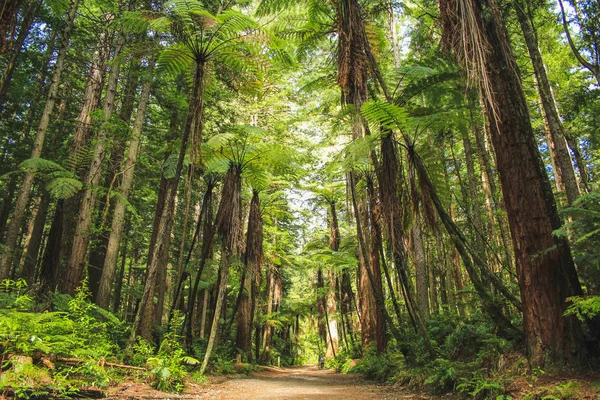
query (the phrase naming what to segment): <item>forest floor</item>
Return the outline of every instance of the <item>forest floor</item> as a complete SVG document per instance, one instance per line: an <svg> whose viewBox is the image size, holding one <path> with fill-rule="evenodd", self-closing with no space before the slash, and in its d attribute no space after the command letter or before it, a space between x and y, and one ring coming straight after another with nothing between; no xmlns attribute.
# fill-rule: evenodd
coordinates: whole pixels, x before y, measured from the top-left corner
<svg viewBox="0 0 600 400"><path fill-rule="evenodd" d="M295 400L316 399L339 400L390 400L401 399L406 400L461 399L465 396L457 393L450 393L440 396L433 396L422 392L416 393L401 385L380 384L364 379L358 374L343 374L328 370L318 370L316 366L308 366L281 368L264 368L249 375L208 377L208 383L188 383L184 392L178 395L156 391L146 384L133 382L123 383L111 388L107 394L107 399L124 400L162 400L166 399L181 400L252 400L256 399L275 400ZM600 373L585 375L547 375L533 380L524 376L512 380L508 388L513 399L545 399L600 400Z"/></svg>
<svg viewBox="0 0 600 400"><path fill-rule="evenodd" d="M226 377L211 377L208 384L190 384L182 395L169 395L149 389L147 386L138 384L120 385L109 392L108 398L136 400L164 399L168 398L182 400L186 399L243 400L261 399L270 400L280 399L293 400L316 399L339 400L382 400L405 399L419 400L433 398L410 393L396 386L384 385L378 385L371 381L366 381L356 374L342 374L329 370L318 370L316 366L304 366L278 369L270 368L246 376Z"/></svg>

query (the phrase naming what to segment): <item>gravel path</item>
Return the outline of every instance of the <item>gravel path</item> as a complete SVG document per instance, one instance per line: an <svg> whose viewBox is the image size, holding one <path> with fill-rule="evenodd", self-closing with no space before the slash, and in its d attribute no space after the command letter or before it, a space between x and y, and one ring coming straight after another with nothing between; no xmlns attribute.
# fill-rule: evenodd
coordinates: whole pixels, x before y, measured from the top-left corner
<svg viewBox="0 0 600 400"><path fill-rule="evenodd" d="M277 370L275 369L254 373L249 376L238 377L195 387L194 394L203 399L228 400L240 400L261 399L270 400L279 399L293 400L316 399L339 400L357 400L428 399L428 398L405 392L401 393L397 387L381 386L363 380L357 375L346 375L327 370L319 370L314 366L304 366Z"/></svg>

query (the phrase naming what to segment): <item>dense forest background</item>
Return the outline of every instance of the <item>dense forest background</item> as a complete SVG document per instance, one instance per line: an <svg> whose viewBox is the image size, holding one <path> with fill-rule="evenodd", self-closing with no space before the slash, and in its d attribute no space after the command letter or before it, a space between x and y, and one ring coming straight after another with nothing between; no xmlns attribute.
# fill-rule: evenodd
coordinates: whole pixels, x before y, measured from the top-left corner
<svg viewBox="0 0 600 400"><path fill-rule="evenodd" d="M598 188L600 109L600 5L594 0L416 0L412 1L306 0L3 0L0 4L0 315L1 387L23 396L47 389L61 394L109 384L122 374L143 370L158 389L181 390L186 379L270 365L313 364L322 353L331 369L360 371L370 378L414 381L433 392L459 391L471 397L505 396L510 379L499 376L590 368L600 354L600 193Z"/></svg>

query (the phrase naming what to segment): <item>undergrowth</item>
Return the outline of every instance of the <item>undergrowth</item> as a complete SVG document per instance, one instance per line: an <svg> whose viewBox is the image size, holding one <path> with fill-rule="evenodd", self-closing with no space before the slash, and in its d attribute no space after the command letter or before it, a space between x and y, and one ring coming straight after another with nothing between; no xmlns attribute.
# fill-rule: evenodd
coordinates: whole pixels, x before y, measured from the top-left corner
<svg viewBox="0 0 600 400"><path fill-rule="evenodd" d="M141 339L136 342L130 362L133 366L143 367L147 370L141 372L104 366L105 362L122 364L124 351L130 331L127 322L89 302L90 295L85 281L74 297L56 294L51 296L41 307L29 292L24 280L13 281L5 280L0 284L0 360L2 369L0 373L0 393L11 393L17 398L45 397L50 395L64 397L74 396L83 389L101 389L128 378L147 380L157 389L177 392L183 389L186 377L200 361L186 354L177 335L179 318L175 318L168 332L164 334L158 347ZM201 381L197 373L194 380Z"/></svg>

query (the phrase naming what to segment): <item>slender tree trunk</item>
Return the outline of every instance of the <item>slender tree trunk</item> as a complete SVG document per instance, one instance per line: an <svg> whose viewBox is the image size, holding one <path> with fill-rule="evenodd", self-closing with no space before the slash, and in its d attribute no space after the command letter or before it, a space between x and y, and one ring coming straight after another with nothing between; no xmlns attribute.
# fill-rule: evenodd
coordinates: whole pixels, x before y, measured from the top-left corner
<svg viewBox="0 0 600 400"><path fill-rule="evenodd" d="M41 0L31 0L28 4L20 26L18 35L14 43L8 62L0 79L0 113L5 108L6 96L12 77L13 72L16 65L17 59L21 52L25 40L30 30L35 18L41 4Z"/></svg>
<svg viewBox="0 0 600 400"><path fill-rule="evenodd" d="M254 191L250 206L246 243L245 263L246 269L241 290L242 294L238 303L236 347L240 349L245 355L249 363L252 359L252 330L254 313L253 306L256 296L255 292L258 288L255 283L257 275L261 275L263 251L263 229L259 195L258 191Z"/></svg>
<svg viewBox="0 0 600 400"><path fill-rule="evenodd" d="M40 158L47 130L56 100L69 44L70 36L79 2L79 0L71 0L64 30L61 39L61 46L57 58L45 106L42 114L34 143L32 149L31 158ZM5 252L0 255L0 281L8 277L11 267L20 229L23 221L27 204L30 196L35 174L35 171L28 171L25 175L20 187L19 192L8 228L5 243Z"/></svg>
<svg viewBox="0 0 600 400"><path fill-rule="evenodd" d="M208 291L209 290L206 289L202 290L201 301L202 307L200 315L200 319L199 338L204 340L205 336L206 320L207 315L208 299Z"/></svg>
<svg viewBox="0 0 600 400"><path fill-rule="evenodd" d="M122 134L110 139L113 143L110 149L110 159L103 185L107 190L107 195L100 198L97 203L98 215L96 219L96 224L98 232L97 238L93 243L93 247L90 251L88 271L90 276L90 288L93 298L97 299L101 277L106 256L110 234L110 226L112 222L112 216L110 212L114 213L114 207L115 201L111 201L111 194L116 190L122 177L124 153L126 153L126 141ZM137 94L142 57L136 57L130 62L129 73L122 95L121 106L119 112L119 119L123 127L129 127L129 122L133 113L134 105Z"/></svg>
<svg viewBox="0 0 600 400"><path fill-rule="evenodd" d="M335 276L333 271L329 270L327 276L329 289L325 298L326 304L326 319L328 339L327 342L325 356L327 358L336 357L338 353L339 339L337 318L336 315L337 311L335 295L336 291L335 282Z"/></svg>
<svg viewBox="0 0 600 400"><path fill-rule="evenodd" d="M202 245L198 269L190 297L188 301L188 307L184 321L183 327L185 332L185 341L188 347L191 348L194 325L192 319L192 313L202 275L207 260L211 257L214 234L213 211L213 192L215 185L215 181L208 177L205 178L207 187L203 199L201 213L196 231L198 232L202 223ZM202 309L202 321L206 321L206 305ZM207 302L208 295L206 289L204 289L204 302ZM202 330L202 338L204 338L204 324ZM198 234L196 232L196 239ZM194 243L193 239L192 248Z"/></svg>
<svg viewBox="0 0 600 400"><path fill-rule="evenodd" d="M354 173L353 171L348 174L349 185L352 199L352 204L354 211L359 244L359 249L362 253L365 267L373 288L375 288L375 281L369 263L369 259L362 226L362 222L359 218L358 211L356 190ZM383 293L374 289L376 300L381 306L385 320L397 341L401 341L401 334L394 325L385 308L385 301L383 297ZM424 339L425 345L432 357L435 356L435 351L432 346L426 331L424 331ZM407 304L411 304L413 314L414 312L414 307L408 296L405 296L405 300L408 299ZM424 325L419 327L424 329ZM405 275L403 278L407 278Z"/></svg>
<svg viewBox="0 0 600 400"><path fill-rule="evenodd" d="M35 274L35 269L37 265L40 248L42 242L44 229L49 206L50 204L50 198L48 193L44 191L41 195L40 203L34 218L30 237L23 260L23 271L22 275L30 285L33 283Z"/></svg>
<svg viewBox="0 0 600 400"><path fill-rule="evenodd" d="M80 206L73 244L69 260L67 264L67 281L65 289L70 293L74 293L74 291L80 284L85 265L86 257L90 239L90 230L92 226L94 205L96 200L96 187L100 182L107 144L108 127L114 108L118 80L120 72L120 61L119 54L124 46L125 40L124 36L120 35L114 53L114 59L113 68L108 80L103 110L104 121L97 134L91 163L84 184L85 189ZM93 288L92 294L97 293L98 282L100 274L95 271L90 271L90 277L89 286ZM108 39L100 37L98 47L107 47L105 43ZM107 49L103 50L108 53Z"/></svg>
<svg viewBox="0 0 600 400"><path fill-rule="evenodd" d="M143 85L139 103L128 149L123 170L121 182L119 189L120 196L116 202L112 220L110 234L100 281L99 286L98 295L96 301L100 307L107 308L109 303L110 294L117 262L118 252L125 221L126 208L127 204L124 202L128 199L130 190L133 182L136 163L141 141L144 121L153 79L149 78ZM149 71L151 74L154 64L153 59L149 64Z"/></svg>
<svg viewBox="0 0 600 400"><path fill-rule="evenodd" d="M17 176L13 175L8 181L5 186L5 190L2 199L2 203L0 207L0 240L2 240L4 236L7 221L11 211L12 205L16 190L17 184Z"/></svg>
<svg viewBox="0 0 600 400"><path fill-rule="evenodd" d="M241 167L236 164L231 164L226 178L224 184L221 200L215 221L217 232L221 238L222 248L221 263L219 269L220 281L217 294L217 300L207 348L201 368L199 373L203 374L207 367L214 347L216 344L219 325L219 320L224 309L225 298L229 274L229 268L232 263L239 262L242 231L241 223L242 221L242 206L241 193L242 189L241 174Z"/></svg>
<svg viewBox="0 0 600 400"><path fill-rule="evenodd" d="M474 112L475 105L470 97L469 105L472 128L476 141L476 147L479 163L482 169L483 190L486 195L487 201L490 205L490 227L494 228L494 215L500 234L500 245L504 252L504 260L511 271L514 265L512 251L512 243L507 223L505 217L506 210L502 193L497 189L495 178L496 175L492 168L492 163L490 159L490 152L486 143L485 129L489 129L489 123L482 127L475 122Z"/></svg>
<svg viewBox="0 0 600 400"><path fill-rule="evenodd" d="M414 216L413 224L410 232L415 268L416 297L418 310L421 316L424 320L428 320L430 315L428 291L429 287L428 277L422 233L420 223L420 217L418 214Z"/></svg>
<svg viewBox="0 0 600 400"><path fill-rule="evenodd" d="M129 233L131 226L130 220L128 220L125 227L125 239L122 246L121 255L121 265L116 280L115 295L114 293L113 312L116 314L119 310L121 303L121 294L123 285L123 281L125 270L127 258L127 252L129 241ZM133 258L132 257L130 264L130 271L132 267Z"/></svg>
<svg viewBox="0 0 600 400"><path fill-rule="evenodd" d="M155 244L151 251L151 260L148 265L148 269L146 281L139 309L136 316L130 339L130 344L135 343L135 339L139 332L143 321L147 326L149 318L152 318L152 306L154 291L159 273L159 261L160 255L168 251L166 246L168 238L170 234L170 222L172 215L177 188L182 171L188 143L191 134L193 121L195 117L202 118L205 77L204 79L205 63L198 63L195 69L194 85L191 98L177 163L175 170L175 174L168 182L165 193L165 207L159 220ZM145 337L149 337L151 332L146 329L143 333Z"/></svg>
<svg viewBox="0 0 600 400"><path fill-rule="evenodd" d="M476 178L474 156L468 129L465 127L460 130L465 156L465 160L467 172L468 186L468 191L469 195L468 199L469 209L474 227L474 242L476 246L476 251L479 251L481 257L486 258L486 250L483 243L484 233L484 229L480 204L478 194L478 188L481 187L481 182Z"/></svg>
<svg viewBox="0 0 600 400"><path fill-rule="evenodd" d="M453 43L455 52L464 58L462 40L473 41L481 47L477 51L487 51L484 56L475 61L476 69L484 75L477 75L483 88L483 97L496 155L498 169L505 198L508 218L512 234L523 310L525 341L531 366L542 366L555 363L572 362L573 354L581 354L582 337L579 325L574 319L563 317L566 297L582 293L567 242L554 237L551 232L560 227L560 222L547 176L536 143L515 59L497 3L493 0L458 0L465 11L464 15L455 15L456 0L444 0L440 6L446 37L461 37ZM467 31L463 22L467 18L471 21Z"/></svg>
<svg viewBox="0 0 600 400"><path fill-rule="evenodd" d="M433 357L435 356L435 351L429 339L429 335L413 301L414 298L406 269L403 238L404 238L400 208L401 204L398 191L398 182L399 166L396 145L391 132L388 133L382 137L381 147L382 157L379 188L382 205L383 215L385 216L387 232L387 239L390 243L395 266L400 279L402 291L408 311L414 325L421 335L424 341L429 354Z"/></svg>
<svg viewBox="0 0 600 400"><path fill-rule="evenodd" d="M535 77L538 94L542 104L542 114L549 130L556 166L555 175L559 176L559 180L562 184L566 193L569 206L580 196L580 191L575 174L572 161L565 137L564 131L552 91L538 44L537 36L535 30L526 14L524 7L527 6L522 2L517 2L514 7L525 39L526 44L534 70Z"/></svg>
<svg viewBox="0 0 600 400"><path fill-rule="evenodd" d="M373 180L371 176L367 176L367 195L369 207L369 216L371 232L371 252L370 267L374 284L372 290L374 293L374 311L372 314L374 318L374 330L377 352L381 353L385 352L387 344L386 332L385 307L385 303L381 303L381 301L377 301L378 293L383 299L383 289L381 273L381 264L384 260L379 255L383 256L381 251L382 247L382 235L380 225L380 218L379 207L377 203L377 197Z"/></svg>
<svg viewBox="0 0 600 400"><path fill-rule="evenodd" d="M62 213L63 201L58 201L55 210L52 223L48 234L48 238L42 260L40 271L40 276L39 281L42 293L55 290L58 279L59 252L61 240L62 224Z"/></svg>
<svg viewBox="0 0 600 400"><path fill-rule="evenodd" d="M15 0L13 1L4 1L0 6L0 54L5 54L10 50L17 24L17 15L23 0Z"/></svg>
<svg viewBox="0 0 600 400"><path fill-rule="evenodd" d="M274 287L274 266L267 264L266 281L265 295L266 299L264 314L267 318L271 318L273 311ZM270 355L270 350L272 334L272 326L268 320L263 326L263 332L261 356L261 363L270 363L271 360Z"/></svg>

